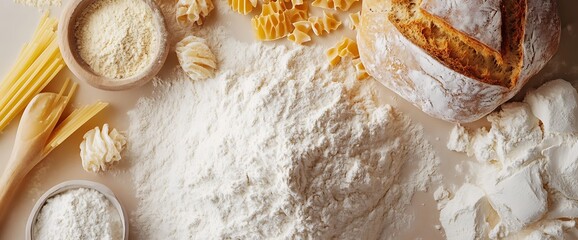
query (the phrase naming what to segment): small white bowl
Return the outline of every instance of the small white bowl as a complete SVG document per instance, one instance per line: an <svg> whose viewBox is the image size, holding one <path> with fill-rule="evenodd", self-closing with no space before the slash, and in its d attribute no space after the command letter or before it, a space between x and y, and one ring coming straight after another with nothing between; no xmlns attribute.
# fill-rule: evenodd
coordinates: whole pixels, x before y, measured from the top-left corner
<svg viewBox="0 0 578 240"><path fill-rule="evenodd" d="M33 226L37 219L39 213L42 208L45 204L48 199L54 196L69 190L73 189L84 188L96 190L105 196L117 210L122 222L124 231L123 236L123 240L128 240L129 233L128 220L127 215L122 206L114 194L109 188L102 184L90 181L82 180L74 180L70 181L64 182L53 187L41 196L34 206L30 215L27 222L26 229L26 240L32 240L33 232Z"/></svg>

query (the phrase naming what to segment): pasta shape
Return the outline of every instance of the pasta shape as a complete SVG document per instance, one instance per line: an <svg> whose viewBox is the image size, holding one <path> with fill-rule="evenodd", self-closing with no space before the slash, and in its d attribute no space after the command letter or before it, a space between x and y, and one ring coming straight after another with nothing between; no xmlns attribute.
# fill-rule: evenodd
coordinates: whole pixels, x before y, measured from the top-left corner
<svg viewBox="0 0 578 240"><path fill-rule="evenodd" d="M288 20L284 11L280 13L275 13L270 15L262 16L255 16L252 20L252 25L256 32L257 39L264 41L269 41L274 40L285 37L291 32L292 26Z"/></svg>
<svg viewBox="0 0 578 240"><path fill-rule="evenodd" d="M349 18L350 22L349 28L352 30L354 30L358 28L360 20L360 12L355 12L357 13L353 13L349 14Z"/></svg>
<svg viewBox="0 0 578 240"><path fill-rule="evenodd" d="M102 130L98 127L87 132L83 137L80 147L80 154L84 170L88 172L93 172L106 171L110 165L121 160L121 153L124 149L127 142L126 137L115 129L109 130L108 124L104 124Z"/></svg>
<svg viewBox="0 0 578 240"><path fill-rule="evenodd" d="M257 0L228 0L228 5L230 6L232 10L241 14L246 15L252 11L257 5Z"/></svg>
<svg viewBox="0 0 578 240"><path fill-rule="evenodd" d="M305 42L311 41L311 38L309 34L311 30L311 23L307 21L299 21L293 23L294 29L292 33L288 35L288 39L298 44L301 44Z"/></svg>
<svg viewBox="0 0 578 240"><path fill-rule="evenodd" d="M271 1L267 3L262 5L262 10L260 15L255 16L252 20L252 25L256 33L257 39L264 41L269 41L274 40L285 37L292 31L293 27L288 17L288 12L286 6L284 2L280 0L276 1Z"/></svg>
<svg viewBox="0 0 578 240"><path fill-rule="evenodd" d="M341 24L341 22L332 14L327 14L324 10L322 18L316 17L311 17L307 20L312 23L312 29L315 34L315 35L319 36L323 35L323 32L328 33L329 33L337 29L338 29Z"/></svg>
<svg viewBox="0 0 578 240"><path fill-rule="evenodd" d="M329 62L331 66L335 66L336 65L340 62L342 58L347 57L349 57L353 59L358 58L359 58L359 54L357 44L355 41L349 38L345 37L344 36L340 42L339 42L333 47L328 50L326 54Z"/></svg>
<svg viewBox="0 0 578 240"><path fill-rule="evenodd" d="M369 75L366 70L365 67L361 61L360 58L355 58L357 59L353 59L352 62L356 70L356 79L359 80L363 80L368 78L369 76Z"/></svg>
<svg viewBox="0 0 578 240"><path fill-rule="evenodd" d="M214 55L206 44L204 39L194 36L188 36L176 44L176 53L180 64L185 73L193 80L202 80L213 76L217 66L216 59Z"/></svg>
<svg viewBox="0 0 578 240"><path fill-rule="evenodd" d="M276 1L272 1L262 5L262 10L260 16L264 16L271 15L277 13L281 13L286 11L287 10L286 6L284 2L280 0Z"/></svg>
<svg viewBox="0 0 578 240"><path fill-rule="evenodd" d="M317 7L328 9L331 9L345 11L349 10L353 4L360 0L314 0L311 5Z"/></svg>
<svg viewBox="0 0 578 240"><path fill-rule="evenodd" d="M307 20L309 16L308 5L292 5L294 6L290 9L286 11L287 17L291 23L295 23L299 21L305 21Z"/></svg>
<svg viewBox="0 0 578 240"><path fill-rule="evenodd" d="M290 0L293 6L296 6L305 5L304 2L304 0Z"/></svg>
<svg viewBox="0 0 578 240"><path fill-rule="evenodd" d="M189 25L193 24L202 25L204 20L208 15L214 8L212 0L179 0L177 3L176 16L177 22L182 25Z"/></svg>

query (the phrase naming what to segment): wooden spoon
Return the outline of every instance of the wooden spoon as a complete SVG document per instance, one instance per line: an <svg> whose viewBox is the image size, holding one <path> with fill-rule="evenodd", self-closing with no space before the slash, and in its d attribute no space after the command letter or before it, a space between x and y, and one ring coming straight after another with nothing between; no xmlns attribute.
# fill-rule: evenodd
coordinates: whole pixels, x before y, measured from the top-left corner
<svg viewBox="0 0 578 240"><path fill-rule="evenodd" d="M0 179L0 222L6 218L7 213L11 200L17 191L20 184L29 171L41 160L41 153L45 146L47 140L50 135L68 102L68 98L62 96L62 90L60 94L52 93L43 93L36 95L27 106L23 114L17 131L16 138L12 153L5 170Z"/></svg>

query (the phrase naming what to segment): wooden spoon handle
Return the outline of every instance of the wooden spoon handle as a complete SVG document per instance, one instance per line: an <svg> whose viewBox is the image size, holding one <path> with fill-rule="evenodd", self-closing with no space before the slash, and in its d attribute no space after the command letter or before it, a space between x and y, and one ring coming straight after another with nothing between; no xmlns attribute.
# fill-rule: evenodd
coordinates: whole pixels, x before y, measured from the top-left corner
<svg viewBox="0 0 578 240"><path fill-rule="evenodd" d="M29 149L29 151L23 152L15 148L12 154L5 170L0 177L0 225L7 218L12 200L18 191L18 189L22 181L28 173L38 162L39 158L38 151L34 151L37 149Z"/></svg>

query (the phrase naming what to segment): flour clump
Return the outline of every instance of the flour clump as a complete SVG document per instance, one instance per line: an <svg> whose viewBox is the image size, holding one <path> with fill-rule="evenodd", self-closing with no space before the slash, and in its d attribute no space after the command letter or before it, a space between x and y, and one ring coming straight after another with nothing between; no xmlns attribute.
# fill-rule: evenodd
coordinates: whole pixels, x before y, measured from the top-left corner
<svg viewBox="0 0 578 240"><path fill-rule="evenodd" d="M441 211L440 219L449 239L476 239L453 233L451 229L465 229L462 231L481 234L491 239L576 239L577 233L574 228L578 217L578 157L578 138L575 134L576 130L574 121L578 118L578 92L565 80L554 80L527 94L524 102L516 102L503 105L500 111L490 114L487 119L492 124L489 130L484 128L469 130L458 124L451 133L450 140L447 145L450 150L465 153L470 156L475 156L478 162L470 162L471 168L476 170L468 175L473 179L471 184L463 185L457 192L461 192L473 184L482 189L491 206L489 209L476 208L486 214L494 212L498 215L493 224L481 224L467 225L463 222L451 221L464 213L448 206L462 205L457 195L449 201Z"/></svg>

